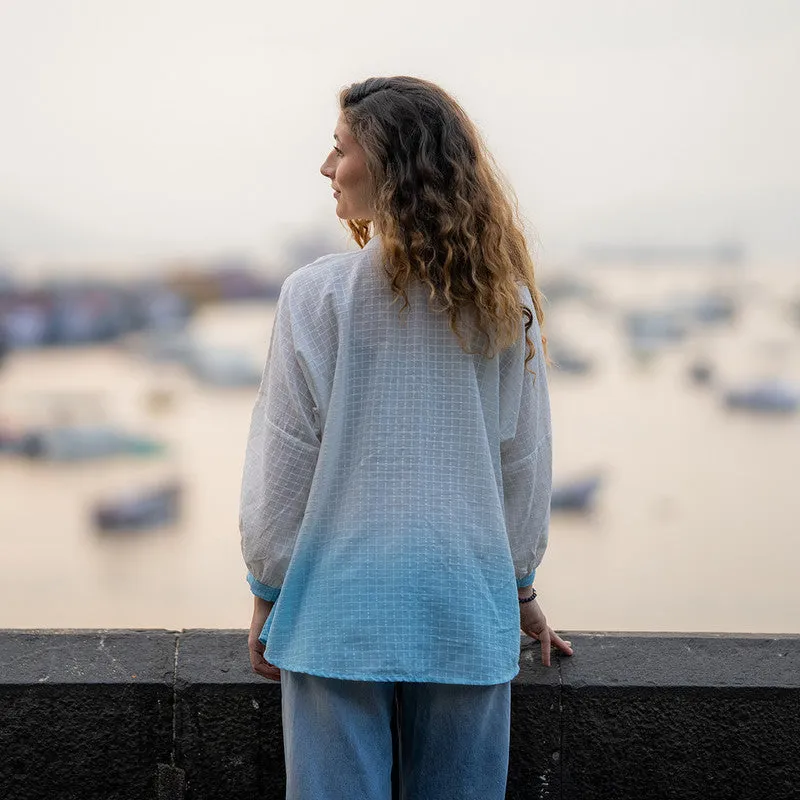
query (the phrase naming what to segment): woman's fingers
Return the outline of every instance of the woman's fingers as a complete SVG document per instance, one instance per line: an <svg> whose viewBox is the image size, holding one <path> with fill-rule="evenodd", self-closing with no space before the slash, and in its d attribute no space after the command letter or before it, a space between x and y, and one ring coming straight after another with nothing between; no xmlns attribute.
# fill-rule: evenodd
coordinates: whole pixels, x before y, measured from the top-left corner
<svg viewBox="0 0 800 800"><path fill-rule="evenodd" d="M265 678L276 681L280 681L280 669L277 667L262 659L260 663L253 665L253 671Z"/></svg>
<svg viewBox="0 0 800 800"><path fill-rule="evenodd" d="M553 632L552 633L551 640L552 646L556 647L563 652L568 655L573 655L573 651L571 646L571 642L563 639Z"/></svg>
<svg viewBox="0 0 800 800"><path fill-rule="evenodd" d="M574 652L571 646L571 642L560 637L549 627L540 633L523 631L527 635L536 640L540 641L542 648L542 663L546 666L550 666L551 662L550 655L551 648L554 647L567 655L573 655Z"/></svg>
<svg viewBox="0 0 800 800"><path fill-rule="evenodd" d="M266 661L263 656L264 646L260 641L257 645L251 645L249 649L250 653L250 660L253 671L262 676L271 680L280 681L280 669Z"/></svg>
<svg viewBox="0 0 800 800"><path fill-rule="evenodd" d="M539 640L541 644L542 662L545 666L550 666L550 631L548 627L539 635Z"/></svg>
<svg viewBox="0 0 800 800"><path fill-rule="evenodd" d="M280 681L280 669L266 661L263 661L263 664L253 669L260 675L265 678L275 681Z"/></svg>

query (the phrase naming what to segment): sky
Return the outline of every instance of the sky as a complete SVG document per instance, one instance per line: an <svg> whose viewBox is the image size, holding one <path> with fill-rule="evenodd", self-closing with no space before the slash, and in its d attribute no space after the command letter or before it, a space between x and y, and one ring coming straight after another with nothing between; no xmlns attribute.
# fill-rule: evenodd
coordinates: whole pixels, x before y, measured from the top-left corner
<svg viewBox="0 0 800 800"><path fill-rule="evenodd" d="M39 259L141 259L233 253L279 260L310 232L345 243L328 183L318 170L331 146L339 88L372 75L409 74L436 81L456 97L476 123L516 191L536 249L545 257L558 258L597 242L699 244L739 238L757 260L800 259L800 102L800 4L793 0L583 0L499 2L434 0L358 5L314 1L287 3L241 0L0 0L0 265Z"/></svg>

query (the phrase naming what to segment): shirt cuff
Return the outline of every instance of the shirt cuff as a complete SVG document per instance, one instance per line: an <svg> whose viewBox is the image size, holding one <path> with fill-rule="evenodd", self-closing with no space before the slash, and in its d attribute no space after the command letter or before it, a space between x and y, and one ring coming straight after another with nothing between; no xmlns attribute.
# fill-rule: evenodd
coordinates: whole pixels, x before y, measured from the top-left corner
<svg viewBox="0 0 800 800"><path fill-rule="evenodd" d="M529 575L522 578L516 579L517 588L525 588L532 585L534 580L535 574L535 570Z"/></svg>
<svg viewBox="0 0 800 800"><path fill-rule="evenodd" d="M271 602L275 602L278 598L280 591L280 587L275 588L260 582L248 571L247 580L250 586L252 593L262 599Z"/></svg>

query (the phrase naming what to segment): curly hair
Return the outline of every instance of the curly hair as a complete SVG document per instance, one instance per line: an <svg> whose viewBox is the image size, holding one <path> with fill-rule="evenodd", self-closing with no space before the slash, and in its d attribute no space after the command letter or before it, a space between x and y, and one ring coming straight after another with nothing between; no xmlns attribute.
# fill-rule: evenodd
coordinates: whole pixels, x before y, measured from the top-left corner
<svg viewBox="0 0 800 800"><path fill-rule="evenodd" d="M471 339L459 329L467 315L474 321L469 330L478 332L485 344L477 351L490 358L518 340L521 315L525 317L526 352L525 367L536 352L530 333L535 312L541 332L544 321L541 293L536 285L532 258L528 251L514 191L503 176L477 130L457 101L435 84L412 76L370 78L343 88L338 96L343 119L365 153L375 212L373 220L347 219L349 230L357 244L363 248L377 229L381 234L386 269L393 293L405 301L400 313L409 306L406 286L413 277L421 281L440 311L448 313L450 326L466 352L473 352ZM528 287L534 308L520 305L520 283ZM547 363L547 340L542 334L543 354Z"/></svg>

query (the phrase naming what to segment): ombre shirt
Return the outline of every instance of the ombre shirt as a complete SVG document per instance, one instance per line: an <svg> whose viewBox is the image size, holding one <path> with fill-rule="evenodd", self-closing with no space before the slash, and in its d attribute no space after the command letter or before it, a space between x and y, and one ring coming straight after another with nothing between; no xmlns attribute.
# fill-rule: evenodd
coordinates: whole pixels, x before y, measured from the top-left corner
<svg viewBox="0 0 800 800"><path fill-rule="evenodd" d="M517 342L493 358L464 352L444 313L429 309L426 289L414 282L408 289L409 307L401 315L382 265L381 237L374 237L362 251L328 255L292 273L281 287L265 369L253 412L245 459L240 508L241 545L252 592L275 603L260 636L267 660L282 669L351 680L494 684L511 680L519 671L519 609L516 588L530 585L547 546L552 456L549 396L539 328L535 318L530 332L537 351L526 372L524 317ZM520 299L533 311L530 293L520 286Z"/></svg>

